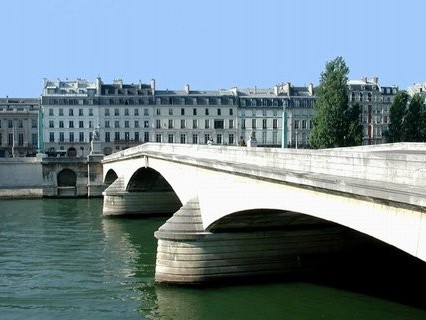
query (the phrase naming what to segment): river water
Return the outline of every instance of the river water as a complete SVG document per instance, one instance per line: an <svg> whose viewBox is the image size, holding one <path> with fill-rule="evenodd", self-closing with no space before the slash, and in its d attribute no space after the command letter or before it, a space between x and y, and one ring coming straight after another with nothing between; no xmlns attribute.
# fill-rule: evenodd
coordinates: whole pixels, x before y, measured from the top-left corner
<svg viewBox="0 0 426 320"><path fill-rule="evenodd" d="M0 200L0 319L211 319L426 319L426 303L422 306L422 300L406 294L399 286L406 280L398 281L398 273L394 273L386 290L353 286L346 286L334 281L308 281L303 279L261 283L223 285L212 287L195 288L155 285L154 280L156 241L153 234L165 221L165 217L141 219L106 219L101 217L102 203L100 199L47 199L41 200ZM410 279L425 276L422 272L413 275ZM393 294L376 294L393 289Z"/></svg>

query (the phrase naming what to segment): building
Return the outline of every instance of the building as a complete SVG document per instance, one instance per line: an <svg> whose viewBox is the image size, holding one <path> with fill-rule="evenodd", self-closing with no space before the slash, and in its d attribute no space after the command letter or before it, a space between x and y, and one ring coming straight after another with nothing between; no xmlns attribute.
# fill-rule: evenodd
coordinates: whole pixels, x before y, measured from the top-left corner
<svg viewBox="0 0 426 320"><path fill-rule="evenodd" d="M398 86L392 86L384 87L379 85L378 77L375 77L370 79L364 78L360 80L348 80L349 100L350 105L360 104L362 112L363 138L363 145L377 144L385 143L384 132L388 131L390 106L392 105L394 97L398 91Z"/></svg>
<svg viewBox="0 0 426 320"><path fill-rule="evenodd" d="M314 89L312 83L307 87L294 87L288 82L276 86L270 89L252 89L242 90L234 89L238 97L239 105L238 115L239 119L239 133L243 138L248 139L252 132L255 132L259 146L272 147L308 147L310 131L313 127L312 121L314 101L315 103Z"/></svg>
<svg viewBox="0 0 426 320"><path fill-rule="evenodd" d="M412 87L411 85L408 89L407 87L407 91L410 96L414 96L415 94L419 94L424 97L426 97L426 83L414 83Z"/></svg>
<svg viewBox="0 0 426 320"><path fill-rule="evenodd" d="M33 98L11 98L8 97L0 99L0 157L18 157L33 156L37 153L39 128L38 124L39 110L39 99Z"/></svg>
<svg viewBox="0 0 426 320"><path fill-rule="evenodd" d="M122 80L117 80L110 84L104 84L99 77L95 82L90 82L80 79L73 81L53 81L45 80L41 103L44 115L43 120L45 149L65 152L70 156L86 156L90 151L90 143L93 132L98 127L103 154L108 154L145 142L192 143L205 143L211 138L217 144L235 145L237 141L237 99L230 90L208 91L193 91L187 84L183 91L165 90L156 90L154 79L149 85L143 84L124 84Z"/></svg>

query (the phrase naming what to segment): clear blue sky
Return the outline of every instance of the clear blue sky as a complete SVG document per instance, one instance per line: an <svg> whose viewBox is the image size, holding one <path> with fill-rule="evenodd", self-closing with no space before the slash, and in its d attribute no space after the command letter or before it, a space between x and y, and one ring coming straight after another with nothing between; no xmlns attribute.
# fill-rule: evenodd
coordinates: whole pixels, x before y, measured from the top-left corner
<svg viewBox="0 0 426 320"><path fill-rule="evenodd" d="M93 81L99 74L106 83L120 78L129 83L141 81L146 84L155 77L158 89L182 89L187 82L195 89L213 89L237 87L271 87L278 83L289 81L296 85L317 84L326 62L342 55L351 71L350 79L358 79L364 76L378 76L382 85L398 85L403 89L413 83L426 81L425 37L426 1L371 1L307 0L303 1L273 0L150 0L14 0L1 2L0 35L0 97L35 97L41 95L43 78L63 80L81 78Z"/></svg>

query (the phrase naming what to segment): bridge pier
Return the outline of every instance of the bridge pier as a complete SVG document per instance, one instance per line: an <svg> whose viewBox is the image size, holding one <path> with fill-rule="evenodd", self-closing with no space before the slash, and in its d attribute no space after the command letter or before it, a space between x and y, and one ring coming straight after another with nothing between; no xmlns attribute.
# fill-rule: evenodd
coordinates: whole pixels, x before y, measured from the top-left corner
<svg viewBox="0 0 426 320"><path fill-rule="evenodd" d="M295 230L262 230L250 232L206 232L203 228L198 200L195 198L188 202L165 223L155 234L158 241L155 277L156 282L170 283L193 284L245 277L263 277L310 271L323 265L328 254L338 252L364 241L358 235L348 229L337 226L330 226L318 228Z"/></svg>

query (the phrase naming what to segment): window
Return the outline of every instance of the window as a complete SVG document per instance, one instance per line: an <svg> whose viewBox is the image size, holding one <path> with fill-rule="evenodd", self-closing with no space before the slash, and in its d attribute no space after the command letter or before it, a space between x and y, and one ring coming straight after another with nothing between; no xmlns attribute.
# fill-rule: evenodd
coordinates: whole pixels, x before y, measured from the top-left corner
<svg viewBox="0 0 426 320"><path fill-rule="evenodd" d="M135 141L139 141L139 132L134 132L134 139Z"/></svg>
<svg viewBox="0 0 426 320"><path fill-rule="evenodd" d="M110 128L110 121L106 120L105 123L105 128Z"/></svg>
<svg viewBox="0 0 426 320"><path fill-rule="evenodd" d="M110 114L109 109L105 109L105 116L110 116Z"/></svg>
<svg viewBox="0 0 426 320"><path fill-rule="evenodd" d="M49 116L53 116L54 115L53 110L51 107L49 110Z"/></svg>
<svg viewBox="0 0 426 320"><path fill-rule="evenodd" d="M218 144L222 144L222 134L217 134L216 137L216 143Z"/></svg>
<svg viewBox="0 0 426 320"><path fill-rule="evenodd" d="M69 142L74 142L74 133L73 132L69 132Z"/></svg>
<svg viewBox="0 0 426 320"><path fill-rule="evenodd" d="M125 138L124 136L125 141L129 141L130 140L130 136L129 132L125 132L124 134Z"/></svg>
<svg viewBox="0 0 426 320"><path fill-rule="evenodd" d="M277 127L278 120L277 119L273 119L273 129L277 129L278 125Z"/></svg>
<svg viewBox="0 0 426 320"><path fill-rule="evenodd" d="M181 119L180 123L181 121L181 127L180 125L181 129L187 128L186 127L186 120L182 119Z"/></svg>
<svg viewBox="0 0 426 320"><path fill-rule="evenodd" d="M161 109L157 108L156 111L156 115L161 115Z"/></svg>
<svg viewBox="0 0 426 320"><path fill-rule="evenodd" d="M110 132L105 132L105 142L110 142Z"/></svg>
<svg viewBox="0 0 426 320"><path fill-rule="evenodd" d="M115 137L115 141L119 141L120 139L120 132L116 132L114 133L115 135L114 139Z"/></svg>
<svg viewBox="0 0 426 320"><path fill-rule="evenodd" d="M121 127L120 126L119 121L115 121L114 127L117 128Z"/></svg>
<svg viewBox="0 0 426 320"><path fill-rule="evenodd" d="M93 109L91 108L89 108L89 116L93 116Z"/></svg>
<svg viewBox="0 0 426 320"><path fill-rule="evenodd" d="M84 132L79 132L79 142L84 142Z"/></svg>
<svg viewBox="0 0 426 320"><path fill-rule="evenodd" d="M181 115L185 115L185 109L183 108L181 108Z"/></svg>
<svg viewBox="0 0 426 320"><path fill-rule="evenodd" d="M193 115L196 116L197 114L197 109L195 108L193 108Z"/></svg>
<svg viewBox="0 0 426 320"><path fill-rule="evenodd" d="M18 144L19 146L23 146L24 142L24 140L23 133L19 133L18 136Z"/></svg>
<svg viewBox="0 0 426 320"><path fill-rule="evenodd" d="M89 121L89 128L93 128L93 121Z"/></svg>
<svg viewBox="0 0 426 320"><path fill-rule="evenodd" d="M265 117L267 116L267 113L266 109L263 109L262 112L262 116Z"/></svg>
<svg viewBox="0 0 426 320"><path fill-rule="evenodd" d="M38 127L37 124L37 120L36 119L32 119L32 128L37 128Z"/></svg>
<svg viewBox="0 0 426 320"><path fill-rule="evenodd" d="M169 129L173 128L173 121L174 120L170 119L168 121L168 127Z"/></svg>
<svg viewBox="0 0 426 320"><path fill-rule="evenodd" d="M241 129L244 129L242 130L246 129L246 126L245 119L241 119Z"/></svg>
<svg viewBox="0 0 426 320"><path fill-rule="evenodd" d="M173 114L173 108L169 108L168 113L168 114L172 116Z"/></svg>
<svg viewBox="0 0 426 320"><path fill-rule="evenodd" d="M60 120L59 123L59 128L64 128L64 121Z"/></svg>
<svg viewBox="0 0 426 320"><path fill-rule="evenodd" d="M130 127L129 122L127 119L125 122L125 128L129 128Z"/></svg>
<svg viewBox="0 0 426 320"><path fill-rule="evenodd" d="M168 134L168 143L173 143L174 141L174 135L172 134Z"/></svg>
<svg viewBox="0 0 426 320"><path fill-rule="evenodd" d="M263 129L267 129L267 119L262 119L262 127Z"/></svg>
<svg viewBox="0 0 426 320"><path fill-rule="evenodd" d="M274 117L278 116L278 111L279 110L275 109L273 111L273 116L276 116Z"/></svg>
<svg viewBox="0 0 426 320"><path fill-rule="evenodd" d="M83 109L79 108L81 109L77 109L79 110L79 114L77 115L82 116L85 115L83 113Z"/></svg>
<svg viewBox="0 0 426 320"><path fill-rule="evenodd" d="M205 120L205 129L209 129L210 127L210 120L206 119Z"/></svg>
<svg viewBox="0 0 426 320"><path fill-rule="evenodd" d="M220 116L221 114L221 110L219 107L217 110L217 115Z"/></svg>
<svg viewBox="0 0 426 320"><path fill-rule="evenodd" d="M18 128L23 128L23 121L24 120L20 119L18 121Z"/></svg>
<svg viewBox="0 0 426 320"><path fill-rule="evenodd" d="M302 120L302 129L306 129L307 127L307 121L306 120Z"/></svg>
<svg viewBox="0 0 426 320"><path fill-rule="evenodd" d="M234 137L234 134L229 134L228 142L231 146L232 145L235 143Z"/></svg>
<svg viewBox="0 0 426 320"><path fill-rule="evenodd" d="M149 109L148 108L144 108L144 116L149 116Z"/></svg>
<svg viewBox="0 0 426 320"><path fill-rule="evenodd" d="M54 121L53 120L49 120L49 128L54 128Z"/></svg>
<svg viewBox="0 0 426 320"><path fill-rule="evenodd" d="M229 119L229 129L233 129L234 127L234 120L233 119Z"/></svg>
<svg viewBox="0 0 426 320"><path fill-rule="evenodd" d="M180 142L181 144L185 144L186 142L186 135L185 134L181 134L180 137Z"/></svg>
<svg viewBox="0 0 426 320"><path fill-rule="evenodd" d="M254 130L257 126L257 122L256 119L252 119L252 127Z"/></svg>
<svg viewBox="0 0 426 320"><path fill-rule="evenodd" d="M61 107L59 110L59 116L63 116L64 115L63 110Z"/></svg>
<svg viewBox="0 0 426 320"><path fill-rule="evenodd" d="M192 139L192 143L194 144L198 144L198 135L197 134L193 134Z"/></svg>
<svg viewBox="0 0 426 320"><path fill-rule="evenodd" d="M229 110L229 115L232 116L233 114L233 110L231 107Z"/></svg>
<svg viewBox="0 0 426 320"><path fill-rule="evenodd" d="M144 132L144 142L149 142L149 132Z"/></svg>
<svg viewBox="0 0 426 320"><path fill-rule="evenodd" d="M69 121L69 128L74 128L74 124L73 121Z"/></svg>
<svg viewBox="0 0 426 320"><path fill-rule="evenodd" d="M198 120L194 119L193 118L193 123L192 127L193 129L197 129L198 127Z"/></svg>
<svg viewBox="0 0 426 320"><path fill-rule="evenodd" d="M134 126L135 128L139 128L139 121L135 120L134 122Z"/></svg>
<svg viewBox="0 0 426 320"><path fill-rule="evenodd" d="M140 109L136 108L134 110L134 116L139 116L139 110Z"/></svg>
<svg viewBox="0 0 426 320"><path fill-rule="evenodd" d="M160 134L156 134L156 141L157 143L161 143L162 141L162 135Z"/></svg>
<svg viewBox="0 0 426 320"><path fill-rule="evenodd" d="M294 123L294 127L295 129L299 129L299 120L295 120Z"/></svg>
<svg viewBox="0 0 426 320"><path fill-rule="evenodd" d="M214 120L214 129L224 129L224 120Z"/></svg>
<svg viewBox="0 0 426 320"><path fill-rule="evenodd" d="M64 132L59 132L59 142L64 142Z"/></svg>
<svg viewBox="0 0 426 320"><path fill-rule="evenodd" d="M114 110L114 116L119 116L120 115L119 110L120 109L116 108Z"/></svg>
<svg viewBox="0 0 426 320"><path fill-rule="evenodd" d="M149 120L144 120L144 128L149 128Z"/></svg>
<svg viewBox="0 0 426 320"><path fill-rule="evenodd" d="M32 133L32 144L33 146L37 146L38 144L38 134L36 133ZM1 143L1 135L0 137L0 145Z"/></svg>
<svg viewBox="0 0 426 320"><path fill-rule="evenodd" d="M209 114L209 110L207 107L205 110L205 115L208 116Z"/></svg>
<svg viewBox="0 0 426 320"><path fill-rule="evenodd" d="M69 109L69 116L74 116L74 114L73 109Z"/></svg>
<svg viewBox="0 0 426 320"><path fill-rule="evenodd" d="M8 120L8 128L13 128L13 120Z"/></svg>
<svg viewBox="0 0 426 320"><path fill-rule="evenodd" d="M210 135L209 134L205 134L204 136L204 140L207 145L208 139L209 141Z"/></svg>
<svg viewBox="0 0 426 320"><path fill-rule="evenodd" d="M13 145L13 142L14 138L13 140L14 137L12 133L11 132L8 136L8 145L11 146Z"/></svg>
<svg viewBox="0 0 426 320"><path fill-rule="evenodd" d="M156 121L156 128L159 129L161 128L161 122L158 118Z"/></svg>
<svg viewBox="0 0 426 320"><path fill-rule="evenodd" d="M49 132L49 142L54 142L54 132Z"/></svg>
<svg viewBox="0 0 426 320"><path fill-rule="evenodd" d="M84 121L79 121L79 128L84 128Z"/></svg>
<svg viewBox="0 0 426 320"><path fill-rule="evenodd" d="M125 116L129 116L129 109L127 108L125 108L124 113Z"/></svg>

